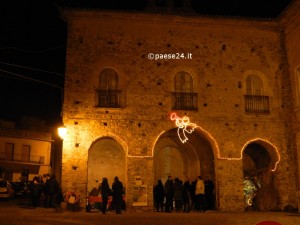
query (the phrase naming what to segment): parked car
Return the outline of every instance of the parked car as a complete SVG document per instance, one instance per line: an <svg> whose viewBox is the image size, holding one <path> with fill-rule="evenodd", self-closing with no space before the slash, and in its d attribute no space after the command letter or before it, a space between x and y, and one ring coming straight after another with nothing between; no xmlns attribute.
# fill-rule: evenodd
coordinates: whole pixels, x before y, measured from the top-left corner
<svg viewBox="0 0 300 225"><path fill-rule="evenodd" d="M23 196L27 196L29 192L29 187L27 183L25 182L12 182L11 184L14 191L14 196L22 197Z"/></svg>
<svg viewBox="0 0 300 225"><path fill-rule="evenodd" d="M12 186L9 181L5 180L0 180L0 198L4 198L11 199L14 195L14 191L12 187Z"/></svg>

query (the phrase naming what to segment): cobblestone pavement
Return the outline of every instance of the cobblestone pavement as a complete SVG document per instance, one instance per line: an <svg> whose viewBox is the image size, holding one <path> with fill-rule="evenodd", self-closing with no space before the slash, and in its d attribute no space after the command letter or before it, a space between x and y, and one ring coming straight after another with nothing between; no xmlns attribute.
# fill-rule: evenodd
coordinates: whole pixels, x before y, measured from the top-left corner
<svg viewBox="0 0 300 225"><path fill-rule="evenodd" d="M0 201L0 225L46 225L50 224L61 225L91 225L95 224L108 225L254 225L262 221L269 220L276 221L284 225L300 225L300 214L296 213L272 212L253 212L233 213L210 211L203 213L192 212L190 213L179 213L145 212L124 212L121 214L115 214L114 212L110 212L105 215L102 214L98 211L89 213L84 211L78 212L65 211L63 212L57 212L53 209L42 208L38 207L34 209L24 205L17 204L13 201Z"/></svg>

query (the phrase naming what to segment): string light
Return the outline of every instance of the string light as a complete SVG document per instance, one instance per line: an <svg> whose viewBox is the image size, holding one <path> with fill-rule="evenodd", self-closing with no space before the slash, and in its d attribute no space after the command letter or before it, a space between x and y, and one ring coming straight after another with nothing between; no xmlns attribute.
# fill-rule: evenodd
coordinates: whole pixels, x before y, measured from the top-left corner
<svg viewBox="0 0 300 225"><path fill-rule="evenodd" d="M227 160L242 160L243 158L243 153L245 149L250 143L260 141L267 143L275 150L277 157L276 161L274 165L270 170L274 172L276 170L277 166L280 161L280 155L277 147L271 143L271 142L266 139L260 138L253 138L247 141L243 146L240 152L240 157L227 157L221 156L220 150L216 140L215 140L209 132L200 127L193 123L190 123L190 119L186 116L182 118L178 117L176 113L172 113L170 117L171 120L176 122L175 123L178 128L177 133L179 138L182 143L185 143L188 139L186 136L185 132L191 134L196 128L202 131L205 135L207 137L213 142L213 146L214 146L217 152L217 157L218 159Z"/></svg>
<svg viewBox="0 0 300 225"><path fill-rule="evenodd" d="M188 139L186 135L186 133L187 133L191 134L197 126L196 124L192 123L190 123L190 121L189 117L185 116L182 118L177 116L176 113L172 113L170 117L170 118L172 121L175 120L175 123L177 127L178 127L177 132L179 138L182 143L185 143Z"/></svg>

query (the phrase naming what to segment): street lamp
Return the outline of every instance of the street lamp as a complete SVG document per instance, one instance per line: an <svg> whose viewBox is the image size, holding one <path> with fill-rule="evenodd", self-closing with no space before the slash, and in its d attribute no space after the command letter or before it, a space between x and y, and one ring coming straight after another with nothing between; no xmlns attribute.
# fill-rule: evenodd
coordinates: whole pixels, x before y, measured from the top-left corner
<svg viewBox="0 0 300 225"><path fill-rule="evenodd" d="M60 139L64 139L66 135L67 131L67 128L64 126L62 126L58 128L58 135L62 138Z"/></svg>

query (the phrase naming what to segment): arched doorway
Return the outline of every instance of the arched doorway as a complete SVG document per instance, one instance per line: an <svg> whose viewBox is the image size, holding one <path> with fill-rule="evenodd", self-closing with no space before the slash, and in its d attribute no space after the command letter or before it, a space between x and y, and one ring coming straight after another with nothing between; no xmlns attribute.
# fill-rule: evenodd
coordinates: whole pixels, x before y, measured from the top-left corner
<svg viewBox="0 0 300 225"><path fill-rule="evenodd" d="M121 145L114 139L109 137L105 137L97 140L92 145L89 151L88 158L88 177L87 188L88 192L92 192L93 188L97 188L102 180L103 176L107 178L110 186L111 187L115 176L118 176L120 181L122 181L125 187L125 171L126 165L125 152Z"/></svg>
<svg viewBox="0 0 300 225"><path fill-rule="evenodd" d="M189 179L190 183L194 181L197 176L201 175L204 180L207 177L215 183L215 167L213 149L209 141L199 130L195 130L193 133L188 135L189 140L183 144L178 137L177 131L176 127L162 134L157 141L154 150L154 186L160 178L164 184L168 176L177 177L184 182ZM214 204L215 206L215 199Z"/></svg>
<svg viewBox="0 0 300 225"><path fill-rule="evenodd" d="M273 146L268 143L261 141L255 141L247 145L243 152L243 166L244 184L245 206L245 210L262 211L266 211L277 210L278 196L275 186L275 174L272 170L276 169L276 164L278 160L278 155L277 157L276 150Z"/></svg>

